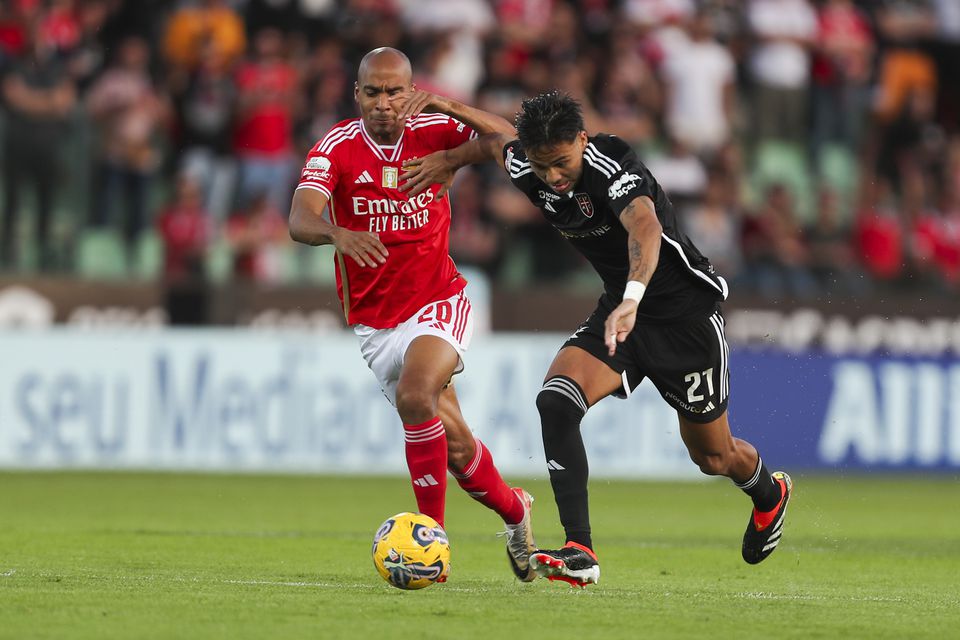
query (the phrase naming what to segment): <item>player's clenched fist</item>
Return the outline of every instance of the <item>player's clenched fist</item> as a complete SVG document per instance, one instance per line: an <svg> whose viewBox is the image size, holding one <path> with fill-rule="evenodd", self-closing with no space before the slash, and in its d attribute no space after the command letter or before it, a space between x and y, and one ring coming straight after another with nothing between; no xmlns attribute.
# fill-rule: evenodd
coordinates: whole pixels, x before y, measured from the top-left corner
<svg viewBox="0 0 960 640"><path fill-rule="evenodd" d="M353 231L338 227L333 234L333 243L336 249L343 255L351 257L360 266L375 267L385 263L389 253L376 234L368 232Z"/></svg>

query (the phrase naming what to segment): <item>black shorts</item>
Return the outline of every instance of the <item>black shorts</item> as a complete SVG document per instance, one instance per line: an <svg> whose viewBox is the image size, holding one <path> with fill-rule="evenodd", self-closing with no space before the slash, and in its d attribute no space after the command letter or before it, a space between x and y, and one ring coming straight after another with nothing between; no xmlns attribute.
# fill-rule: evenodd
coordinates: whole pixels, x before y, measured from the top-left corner
<svg viewBox="0 0 960 640"><path fill-rule="evenodd" d="M729 391L728 348L724 335L724 320L718 307L711 315L669 324L637 324L623 343L618 343L615 356L609 356L604 337L604 324L612 308L604 296L593 313L562 346L578 346L622 375L623 386L612 395L627 398L646 377L650 378L664 399L686 419L693 422L706 423L718 418L727 408Z"/></svg>

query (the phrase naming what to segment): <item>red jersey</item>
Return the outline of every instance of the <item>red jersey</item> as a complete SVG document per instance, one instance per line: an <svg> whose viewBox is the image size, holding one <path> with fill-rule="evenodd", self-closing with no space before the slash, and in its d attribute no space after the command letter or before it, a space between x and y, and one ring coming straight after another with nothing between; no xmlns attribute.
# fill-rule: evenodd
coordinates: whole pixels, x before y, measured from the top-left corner
<svg viewBox="0 0 960 640"><path fill-rule="evenodd" d="M286 63L273 63L265 64L247 63L239 67L235 75L238 90L241 95L257 95L260 101L246 113L240 116L234 130L234 147L241 155L256 154L276 156L286 152L292 147L292 134L293 124L291 98L296 88L296 70Z"/></svg>
<svg viewBox="0 0 960 640"><path fill-rule="evenodd" d="M423 114L408 120L397 145L385 147L378 145L367 132L360 118L339 122L308 154L298 187L319 190L328 197L331 223L350 230L376 233L389 252L386 263L374 268L360 266L351 258L336 254L336 278L338 291L348 324L362 324L378 329L396 327L428 303L448 298L463 289L466 283L449 255L450 199L436 200L438 184L413 197L398 189L402 163L408 159L455 147L477 136L471 128L444 114Z"/></svg>
<svg viewBox="0 0 960 640"><path fill-rule="evenodd" d="M201 209L174 205L163 211L155 223L164 242L165 256L164 274L169 278L178 278L198 274L209 239L209 224L207 216Z"/></svg>

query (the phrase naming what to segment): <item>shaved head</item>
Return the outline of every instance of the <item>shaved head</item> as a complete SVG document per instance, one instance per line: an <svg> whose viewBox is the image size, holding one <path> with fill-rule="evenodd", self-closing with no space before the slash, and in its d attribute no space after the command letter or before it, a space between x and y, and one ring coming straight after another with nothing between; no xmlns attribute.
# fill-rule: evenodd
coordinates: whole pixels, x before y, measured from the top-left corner
<svg viewBox="0 0 960 640"><path fill-rule="evenodd" d="M372 50L363 57L358 68L358 84L363 85L367 76L373 71L389 70L400 73L409 83L412 79L412 66L407 56L399 50L389 47L381 47Z"/></svg>
<svg viewBox="0 0 960 640"><path fill-rule="evenodd" d="M358 68L358 78L355 84L354 97L359 106L364 127L379 144L394 144L402 134L405 122L399 119L396 105L401 104L413 90L411 64L406 55L400 51L389 47L381 47L371 51L364 56Z"/></svg>

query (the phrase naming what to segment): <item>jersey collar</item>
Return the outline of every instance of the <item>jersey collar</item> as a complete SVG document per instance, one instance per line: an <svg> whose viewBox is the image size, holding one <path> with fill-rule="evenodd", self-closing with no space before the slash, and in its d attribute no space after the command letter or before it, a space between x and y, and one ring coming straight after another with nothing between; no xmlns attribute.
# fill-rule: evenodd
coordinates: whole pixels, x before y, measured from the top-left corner
<svg viewBox="0 0 960 640"><path fill-rule="evenodd" d="M388 146L382 146L375 142L366 130L362 117L360 123L361 134L368 147L373 151L375 155L386 162L394 162L398 161L402 150L404 134L406 127L401 130L401 135L396 144Z"/></svg>

